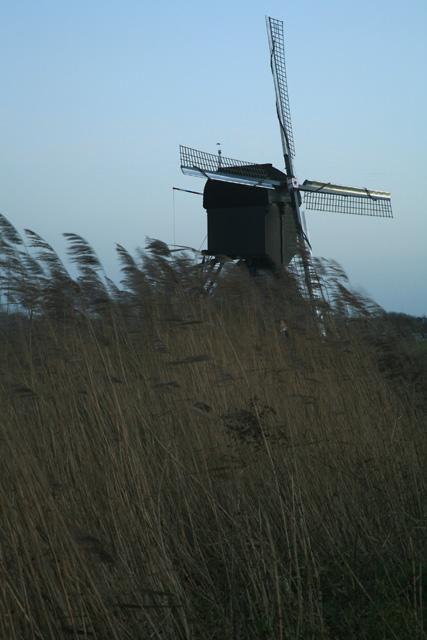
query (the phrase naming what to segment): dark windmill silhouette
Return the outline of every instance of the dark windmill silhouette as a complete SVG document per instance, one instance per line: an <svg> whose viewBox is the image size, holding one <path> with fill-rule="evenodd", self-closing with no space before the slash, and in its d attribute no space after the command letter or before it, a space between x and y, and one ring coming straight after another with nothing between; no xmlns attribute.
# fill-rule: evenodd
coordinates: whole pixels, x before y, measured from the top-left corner
<svg viewBox="0 0 427 640"><path fill-rule="evenodd" d="M221 152L213 154L180 145L180 161L182 172L207 179L203 194L203 206L207 211L208 233L208 246L204 254L211 257L211 263L222 265L221 255L245 261L251 269L266 268L276 269L290 266L303 274L309 297L316 297L315 275L310 260L311 247L302 223L301 211L302 197L305 209L382 217L392 217L390 193L309 180L299 184L295 176L293 165L295 149L289 103L285 57L283 22L267 16L266 21L270 53L270 62L276 97L276 108L280 131L285 167L283 172L269 164L252 163L224 157Z"/></svg>

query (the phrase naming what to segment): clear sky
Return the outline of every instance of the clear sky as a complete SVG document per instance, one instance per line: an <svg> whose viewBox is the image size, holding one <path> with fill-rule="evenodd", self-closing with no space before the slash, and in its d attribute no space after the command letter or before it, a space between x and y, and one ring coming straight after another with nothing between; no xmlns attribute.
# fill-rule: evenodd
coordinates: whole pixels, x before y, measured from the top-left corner
<svg viewBox="0 0 427 640"><path fill-rule="evenodd" d="M0 210L20 229L31 227L62 251L61 232L78 232L93 244L110 275L118 277L114 246L117 241L131 250L143 244L146 236L173 241L172 185L202 190L203 181L180 174L178 148L180 143L214 152L220 140L224 155L256 162L271 162L282 169L280 137L276 119L264 18L265 14L285 20L288 81L296 150L295 166L300 181L306 178L392 191L394 220L307 212L309 233L315 255L337 259L347 271L353 284L376 299L385 309L427 315L427 208L426 204L427 108L427 0L339 0L252 1L230 0L173 2L132 0L2 0L0 7L0 67L2 94L0 105ZM175 197L176 242L199 247L206 232L206 217L199 197L178 193Z"/></svg>

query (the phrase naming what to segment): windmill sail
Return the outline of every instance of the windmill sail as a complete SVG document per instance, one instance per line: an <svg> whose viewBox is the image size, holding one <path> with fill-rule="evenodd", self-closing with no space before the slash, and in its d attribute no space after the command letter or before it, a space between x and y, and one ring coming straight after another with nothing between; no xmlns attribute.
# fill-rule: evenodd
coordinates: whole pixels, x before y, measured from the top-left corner
<svg viewBox="0 0 427 640"><path fill-rule="evenodd" d="M285 56L284 37L283 22L267 16L266 20L270 51L271 68L274 80L276 99L277 113L279 120L281 132L284 157L285 156L295 157L295 147L293 135L288 92Z"/></svg>
<svg viewBox="0 0 427 640"><path fill-rule="evenodd" d="M180 145L180 162L183 173L199 177L246 185L271 189L281 185L286 179L286 175L276 169L270 164L264 164L254 163L232 159L217 154L213 154Z"/></svg>
<svg viewBox="0 0 427 640"><path fill-rule="evenodd" d="M306 208L310 210L335 212L347 214L364 215L378 217L392 218L391 195L389 192L371 190L306 180L298 189L304 193L304 204Z"/></svg>
<svg viewBox="0 0 427 640"><path fill-rule="evenodd" d="M208 226L208 247L206 254L219 258L222 254L244 261L251 268L285 267L299 274L316 315L324 302L322 288L311 259L311 246L308 239L303 215L300 209L303 196L305 209L389 218L393 217L390 193L306 180L301 186L297 181L293 167L295 149L288 93L283 21L266 16L271 68L274 83L277 115L279 121L285 168L283 172L269 164L255 163L224 157L220 150L217 155L180 145L180 162L183 173L207 179L203 194L203 207L207 210Z"/></svg>

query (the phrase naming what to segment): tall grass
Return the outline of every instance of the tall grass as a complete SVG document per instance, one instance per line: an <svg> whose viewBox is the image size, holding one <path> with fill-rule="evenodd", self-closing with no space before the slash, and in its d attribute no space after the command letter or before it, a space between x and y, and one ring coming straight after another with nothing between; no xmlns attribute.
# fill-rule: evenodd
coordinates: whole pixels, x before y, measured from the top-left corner
<svg viewBox="0 0 427 640"><path fill-rule="evenodd" d="M252 278L240 267L230 268L207 296L206 277L189 254L173 253L160 241L149 241L146 251L133 257L122 247L117 247L124 275L121 287L108 280L93 250L80 236L68 234L70 254L79 274L73 279L52 248L34 232L27 232L25 242L3 217L0 249L3 302L14 313L1 322L0 430L0 638L15 639L97 638L102 639L305 639L378 638L420 639L426 637L426 425L409 385L396 390L384 376L366 332L382 311L351 292L337 264L316 264L330 294L319 321L298 292L298 282L289 275Z"/></svg>

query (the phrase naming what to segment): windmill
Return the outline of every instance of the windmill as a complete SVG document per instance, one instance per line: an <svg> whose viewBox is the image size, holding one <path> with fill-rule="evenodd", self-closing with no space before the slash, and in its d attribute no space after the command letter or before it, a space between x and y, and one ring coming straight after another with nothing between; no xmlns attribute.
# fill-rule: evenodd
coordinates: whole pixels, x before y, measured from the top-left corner
<svg viewBox="0 0 427 640"><path fill-rule="evenodd" d="M344 186L326 182L306 180L300 185L296 178L293 165L295 147L289 103L286 71L283 22L267 16L266 21L270 55L270 64L275 88L276 104L284 161L284 172L271 165L237 160L222 156L221 152L213 154L180 145L180 162L183 173L207 179L203 194L203 206L207 210L208 226L208 247L204 254L212 257L212 261L222 265L219 256L224 255L244 261L252 268L266 267L276 269L293 265L303 275L308 293L312 299L319 289L314 283L315 276L310 259L311 248L303 222L301 209L302 201L305 209L390 218L392 214L390 192Z"/></svg>

